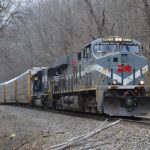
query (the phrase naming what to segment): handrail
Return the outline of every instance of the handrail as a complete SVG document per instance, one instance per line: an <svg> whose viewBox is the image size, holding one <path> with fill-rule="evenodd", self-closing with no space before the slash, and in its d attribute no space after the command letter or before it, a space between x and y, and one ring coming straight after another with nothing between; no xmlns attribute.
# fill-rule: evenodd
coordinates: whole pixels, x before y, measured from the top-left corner
<svg viewBox="0 0 150 150"><path fill-rule="evenodd" d="M101 72L96 83L96 100L97 102L100 96L99 88L97 87L101 86L103 79L104 81L105 75L102 73ZM104 71L105 71L109 70L105 68ZM101 80L100 81L100 79L101 79ZM99 85L99 83L100 83L100 84Z"/></svg>
<svg viewBox="0 0 150 150"><path fill-rule="evenodd" d="M150 96L150 79L148 78L150 78L147 73L145 75L148 82L148 89L149 87L148 92L148 96Z"/></svg>

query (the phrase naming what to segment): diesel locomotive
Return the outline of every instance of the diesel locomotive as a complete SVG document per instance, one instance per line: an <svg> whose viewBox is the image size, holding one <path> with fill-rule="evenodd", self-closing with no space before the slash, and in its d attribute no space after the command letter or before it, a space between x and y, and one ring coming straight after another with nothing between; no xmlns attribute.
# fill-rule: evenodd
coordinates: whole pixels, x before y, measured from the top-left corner
<svg viewBox="0 0 150 150"><path fill-rule="evenodd" d="M114 36L115 37L101 38L97 39L91 42L78 52L70 56L67 56L53 63L51 67L43 67L28 76L29 77L23 80L27 80L28 86L26 86L26 92L21 91L23 93L21 97L24 97L23 94L26 95L26 103L35 106L41 106L45 108L67 110L84 112L93 113L104 113L113 116L135 116L150 113L150 96L148 70L148 60L142 54L142 47L141 43L133 39ZM22 103L18 95L18 91L20 90L18 81L22 76L18 77L11 81L13 81L14 86L11 86L10 95L13 93L12 101L16 103ZM0 98L2 103L7 103L7 86L13 82L6 82L0 85Z"/></svg>

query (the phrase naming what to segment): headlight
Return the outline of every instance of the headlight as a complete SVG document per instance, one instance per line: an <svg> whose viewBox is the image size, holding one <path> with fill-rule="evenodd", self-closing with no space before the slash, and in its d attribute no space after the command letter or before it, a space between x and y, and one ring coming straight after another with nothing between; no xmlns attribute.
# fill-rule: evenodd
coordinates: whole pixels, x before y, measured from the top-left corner
<svg viewBox="0 0 150 150"><path fill-rule="evenodd" d="M113 80L112 83L113 85L117 85L117 80Z"/></svg>
<svg viewBox="0 0 150 150"><path fill-rule="evenodd" d="M122 38L118 37L114 39L116 40L114 41L118 42L122 42Z"/></svg>
<svg viewBox="0 0 150 150"><path fill-rule="evenodd" d="M122 42L122 38L117 39L121 42Z"/></svg>
<svg viewBox="0 0 150 150"><path fill-rule="evenodd" d="M144 85L144 80L140 80L139 83L140 85Z"/></svg>

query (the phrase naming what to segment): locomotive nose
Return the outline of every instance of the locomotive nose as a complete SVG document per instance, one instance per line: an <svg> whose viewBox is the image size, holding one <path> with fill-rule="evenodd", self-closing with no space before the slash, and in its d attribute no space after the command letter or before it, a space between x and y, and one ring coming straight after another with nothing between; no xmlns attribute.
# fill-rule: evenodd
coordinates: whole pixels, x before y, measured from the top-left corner
<svg viewBox="0 0 150 150"><path fill-rule="evenodd" d="M148 70L147 61L138 55L131 53L123 52L121 53L122 52L115 54L109 58L109 64L111 72L111 82L112 84L114 80L116 80L118 84L123 85L135 85L139 84L139 81L142 80L143 80L143 74Z"/></svg>

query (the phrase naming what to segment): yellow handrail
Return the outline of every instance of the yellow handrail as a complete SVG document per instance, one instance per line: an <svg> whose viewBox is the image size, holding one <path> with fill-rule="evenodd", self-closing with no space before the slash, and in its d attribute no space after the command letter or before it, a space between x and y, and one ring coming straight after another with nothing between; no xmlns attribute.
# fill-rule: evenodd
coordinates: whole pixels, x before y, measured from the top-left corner
<svg viewBox="0 0 150 150"><path fill-rule="evenodd" d="M97 87L101 86L102 82L103 81L105 77L105 72L104 74L102 73L101 72L96 83L96 100L97 102L100 96L99 88ZM104 71L107 71L109 69L104 69ZM100 79L101 79L101 80L100 81Z"/></svg>
<svg viewBox="0 0 150 150"><path fill-rule="evenodd" d="M147 72L145 75L147 79L148 83L148 96L150 96L150 76L148 76Z"/></svg>

